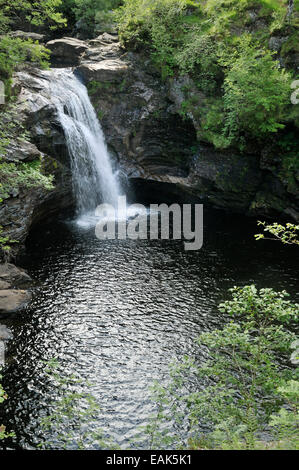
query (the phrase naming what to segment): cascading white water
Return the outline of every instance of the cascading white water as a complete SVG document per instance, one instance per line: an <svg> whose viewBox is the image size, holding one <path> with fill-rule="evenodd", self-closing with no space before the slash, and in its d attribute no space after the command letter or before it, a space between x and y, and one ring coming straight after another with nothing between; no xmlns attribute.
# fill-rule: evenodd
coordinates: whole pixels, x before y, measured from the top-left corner
<svg viewBox="0 0 299 470"><path fill-rule="evenodd" d="M78 214L80 216L93 213L98 204L103 202L108 203L116 207L118 197L120 193L120 186L117 176L113 171L103 132L100 125L84 84L74 75L70 69L58 69L53 75L51 86L52 98L57 108L59 119L64 130L67 145L71 159L74 192L76 197Z"/></svg>

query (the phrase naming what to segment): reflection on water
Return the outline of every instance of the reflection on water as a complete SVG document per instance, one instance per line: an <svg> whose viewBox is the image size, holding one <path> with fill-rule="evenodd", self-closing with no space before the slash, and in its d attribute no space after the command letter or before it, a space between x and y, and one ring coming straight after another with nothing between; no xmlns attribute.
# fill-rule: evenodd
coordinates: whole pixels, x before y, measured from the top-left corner
<svg viewBox="0 0 299 470"><path fill-rule="evenodd" d="M22 264L37 282L32 305L15 319L1 321L13 332L13 339L7 345L7 364L4 373L4 382L10 397L2 411L0 421L10 425L17 433L17 445L30 446L38 439L37 418L48 406L53 397L45 382L42 361L55 357L61 361L66 373L75 371L94 385L92 391L102 406L98 424L116 441L125 447L130 439L138 433L138 427L145 424L153 409L149 396L149 388L154 379L166 380L169 362L187 353L196 354L200 360L204 352L196 349L194 341L201 331L220 326L225 320L215 307L224 298L229 287L254 282L260 287L270 287L287 290L294 295L296 288L296 263L293 250L270 242L254 242L252 234L256 232L255 224L241 217L228 217L218 212L205 213L204 248L198 252L185 252L181 241L99 241L94 234L94 230L63 222L47 226L32 234L28 244L28 253Z"/></svg>

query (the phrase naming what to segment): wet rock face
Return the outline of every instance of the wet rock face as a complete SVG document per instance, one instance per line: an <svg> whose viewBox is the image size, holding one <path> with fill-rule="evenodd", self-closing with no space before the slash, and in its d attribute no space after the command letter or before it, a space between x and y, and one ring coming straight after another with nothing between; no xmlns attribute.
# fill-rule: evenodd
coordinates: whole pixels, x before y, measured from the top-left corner
<svg viewBox="0 0 299 470"><path fill-rule="evenodd" d="M71 185L69 180L64 186L62 180L53 191L48 191L44 189L37 189L23 190L6 200L0 207L0 218L4 233L9 238L19 243L12 245L12 254L16 254L23 246L31 227L44 219L51 217L62 209L72 206L73 202L71 194Z"/></svg>
<svg viewBox="0 0 299 470"><path fill-rule="evenodd" d="M11 339L12 339L13 336L11 332L6 326L2 325L0 325L0 341L5 341Z"/></svg>
<svg viewBox="0 0 299 470"><path fill-rule="evenodd" d="M122 172L140 186L140 181L156 182L154 191L161 192L161 183L171 192L186 194L225 209L262 216L275 216L283 214L295 220L299 219L297 188L285 185L276 175L280 172L267 156L235 155L225 152L219 152L207 145L198 144L196 134L200 125L192 114L183 119L179 111L184 100L183 87L193 87L191 79L184 77L164 83L146 55L127 52L121 48L116 35L104 34L88 42L67 38L51 41L52 57L63 65L66 59L71 61L75 71L85 82L99 119L102 125L111 154L118 163ZM18 247L22 245L32 225L62 209L73 205L69 159L64 133L57 115L51 92L51 72L28 67L15 75L14 89L19 91L16 105L20 119L32 135L31 143L16 139L9 147L6 159L11 162L28 162L36 159L42 154L46 172L55 175L55 191L33 189L16 192L0 206L0 219L6 235L19 242ZM280 43L273 41L273 48L281 47Z"/></svg>
<svg viewBox="0 0 299 470"><path fill-rule="evenodd" d="M262 172L259 167L259 163L257 157L251 155L247 156L241 156L237 154L225 154L215 151L212 147L202 146L200 151L194 162L190 176L190 181L193 191L201 195L203 200L207 200L217 207L224 208L228 207L232 210L238 212L247 212L263 180Z"/></svg>

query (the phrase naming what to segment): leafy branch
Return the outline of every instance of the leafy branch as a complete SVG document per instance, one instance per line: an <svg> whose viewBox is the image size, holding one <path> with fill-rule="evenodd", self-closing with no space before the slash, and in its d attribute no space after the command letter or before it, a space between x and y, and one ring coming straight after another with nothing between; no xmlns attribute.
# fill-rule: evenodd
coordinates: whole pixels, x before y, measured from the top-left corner
<svg viewBox="0 0 299 470"><path fill-rule="evenodd" d="M273 237L267 237L263 234L256 234L255 236L256 240L266 239L267 240L277 240L285 244L292 245L299 245L298 234L299 229L299 225L296 225L291 223L287 223L286 226L276 223L271 224L273 225L268 225L264 222L258 221L258 225L264 227L264 232L269 233Z"/></svg>

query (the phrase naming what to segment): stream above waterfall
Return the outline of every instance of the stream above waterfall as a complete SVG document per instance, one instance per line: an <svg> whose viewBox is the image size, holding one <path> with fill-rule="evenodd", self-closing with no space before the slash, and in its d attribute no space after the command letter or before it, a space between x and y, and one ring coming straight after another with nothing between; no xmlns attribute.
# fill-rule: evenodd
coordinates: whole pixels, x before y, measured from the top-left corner
<svg viewBox="0 0 299 470"><path fill-rule="evenodd" d="M92 385L91 391L101 406L96 423L113 441L125 448L129 447L131 438L141 439L140 447L147 447L146 437L139 438L140 426L146 425L155 408L150 399L150 387L156 378L162 384L167 380L168 366L175 359L181 360L185 354L195 355L199 360L207 355L195 345L195 338L203 331L222 326L225 319L217 309L218 303L227 297L227 289L233 286L254 283L259 287L272 287L278 290L286 289L295 301L297 268L293 250L273 242L254 242L253 235L257 231L255 222L240 216L228 216L221 212L205 208L204 221L204 245L200 251L185 253L182 241L146 241L118 240L100 241L95 237L94 228L84 228L65 218L45 225L32 232L27 243L27 253L19 262L37 282L31 305L22 313L10 320L0 321L11 330L13 337L7 344L6 359L3 382L9 396L0 422L8 422L17 435L16 442L9 445L32 449L39 441L38 418L49 410L49 404L53 398L53 390L49 387L44 375L44 362L56 357L60 361L65 375L76 371L83 380L83 386L88 380Z"/></svg>

